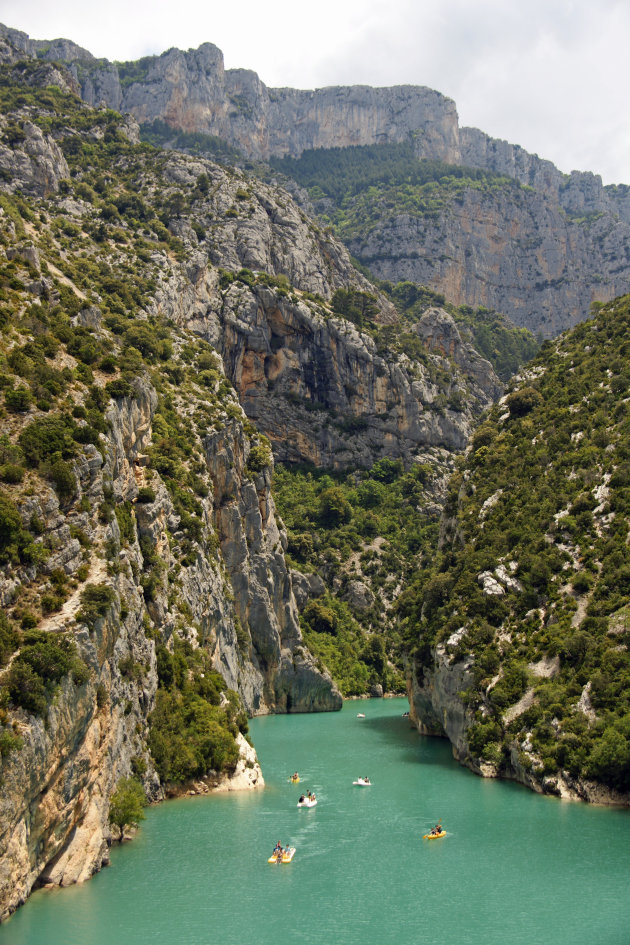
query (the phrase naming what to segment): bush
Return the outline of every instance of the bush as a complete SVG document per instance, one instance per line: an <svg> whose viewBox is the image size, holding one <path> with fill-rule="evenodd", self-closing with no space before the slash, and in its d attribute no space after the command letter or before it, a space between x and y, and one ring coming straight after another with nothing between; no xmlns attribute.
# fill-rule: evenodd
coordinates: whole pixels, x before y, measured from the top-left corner
<svg viewBox="0 0 630 945"><path fill-rule="evenodd" d="M146 798L141 783L134 778L122 778L118 783L115 790L110 799L109 822L120 830L120 837L122 841L125 826L137 825L139 821L145 819L143 809L146 804Z"/></svg>
<svg viewBox="0 0 630 945"><path fill-rule="evenodd" d="M48 476L52 481L60 499L67 500L73 497L77 490L77 482L73 470L65 460L58 458L49 467L48 472Z"/></svg>
<svg viewBox="0 0 630 945"><path fill-rule="evenodd" d="M109 397L116 400L133 396L133 389L130 383L126 380L122 378L117 379L106 383L105 389Z"/></svg>
<svg viewBox="0 0 630 945"><path fill-rule="evenodd" d="M8 660L18 647L20 640L20 634L18 630L2 610L0 613L0 666L5 665Z"/></svg>
<svg viewBox="0 0 630 945"><path fill-rule="evenodd" d="M47 711L47 691L43 681L30 664L16 661L11 667L4 679L12 702L34 715L44 717Z"/></svg>
<svg viewBox="0 0 630 945"><path fill-rule="evenodd" d="M23 745L23 740L7 728L0 730L0 757L5 757L14 751L19 751Z"/></svg>
<svg viewBox="0 0 630 945"><path fill-rule="evenodd" d="M10 389L5 391L5 402L9 410L15 413L24 412L28 412L32 401L30 390L25 387L19 387L15 389Z"/></svg>
<svg viewBox="0 0 630 945"><path fill-rule="evenodd" d="M303 613L303 618L312 630L319 633L335 634L336 630L336 620L334 612L320 601L316 600L311 600L305 607Z"/></svg>
<svg viewBox="0 0 630 945"><path fill-rule="evenodd" d="M77 614L77 619L86 624L92 630L99 617L103 617L116 599L116 595L114 591L110 586L103 584L88 584L82 591L80 596L81 606Z"/></svg>
<svg viewBox="0 0 630 945"><path fill-rule="evenodd" d="M137 500L138 503L144 503L149 504L154 502L156 498L156 493L152 488L148 487L140 487L138 491Z"/></svg>
<svg viewBox="0 0 630 945"><path fill-rule="evenodd" d="M73 437L73 424L69 418L58 415L35 420L20 433L18 441L30 466L37 466L40 462L52 458L56 452L66 459L73 457L76 448Z"/></svg>
<svg viewBox="0 0 630 945"><path fill-rule="evenodd" d="M542 404L543 399L540 393L532 387L523 387L509 395L506 399L506 403L508 407L511 417L522 417L526 415L535 408Z"/></svg>
<svg viewBox="0 0 630 945"><path fill-rule="evenodd" d="M238 761L239 751L233 734L227 727L225 714L222 709L212 706L204 699L194 694L186 696L179 692L169 692L158 690L155 709L150 718L149 746L162 782L182 782L207 774L210 770L221 771L233 769Z"/></svg>
<svg viewBox="0 0 630 945"><path fill-rule="evenodd" d="M7 463L0 467L0 480L9 484L17 484L23 481L25 471L23 467L15 464Z"/></svg>

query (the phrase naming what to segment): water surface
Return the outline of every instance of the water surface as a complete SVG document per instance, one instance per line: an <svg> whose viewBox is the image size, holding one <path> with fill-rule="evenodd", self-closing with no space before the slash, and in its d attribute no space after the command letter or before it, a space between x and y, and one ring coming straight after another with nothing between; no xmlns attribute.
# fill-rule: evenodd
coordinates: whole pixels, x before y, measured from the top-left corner
<svg viewBox="0 0 630 945"><path fill-rule="evenodd" d="M453 762L447 743L418 736L403 717L405 699L346 703L341 713L260 718L250 724L267 785L265 791L172 801L149 810L136 840L112 851L112 865L86 884L64 890L38 891L0 931L0 945L269 945L285 940L314 945L588 945L628 945L630 941L630 813L544 798L513 784L480 779ZM276 840L296 846L297 854L290 865L266 864ZM296 809L301 788L315 790L319 803L315 809ZM430 843L421 837L440 818L448 836ZM356 789L351 781L368 774L374 786ZM303 779L296 787L286 779L297 768Z"/></svg>

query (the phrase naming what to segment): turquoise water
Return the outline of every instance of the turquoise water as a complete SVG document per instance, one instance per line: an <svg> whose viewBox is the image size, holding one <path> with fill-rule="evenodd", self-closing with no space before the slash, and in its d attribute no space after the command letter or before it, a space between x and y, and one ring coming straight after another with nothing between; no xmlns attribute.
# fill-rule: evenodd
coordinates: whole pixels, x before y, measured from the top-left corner
<svg viewBox="0 0 630 945"><path fill-rule="evenodd" d="M341 713L254 719L251 729L267 783L265 791L172 801L150 810L135 841L113 851L111 866L83 885L64 890L38 891L0 931L0 945L264 945L295 941L309 945L537 945L628 945L630 941L630 812L602 809L540 797L516 785L479 779L452 761L447 743L418 736L403 717L405 699L347 703ZM298 849L292 864L280 866L265 862L277 839ZM318 807L308 810L295 807L301 788L317 791ZM443 840L422 841L422 835L441 817L448 834ZM351 781L367 773L374 786L355 789ZM286 777L296 768L304 779L296 787Z"/></svg>

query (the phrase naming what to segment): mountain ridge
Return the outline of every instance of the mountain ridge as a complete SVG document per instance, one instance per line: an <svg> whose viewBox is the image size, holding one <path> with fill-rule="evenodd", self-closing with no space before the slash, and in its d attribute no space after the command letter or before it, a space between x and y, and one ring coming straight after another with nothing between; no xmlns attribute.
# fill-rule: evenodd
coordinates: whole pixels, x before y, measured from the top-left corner
<svg viewBox="0 0 630 945"><path fill-rule="evenodd" d="M550 162L505 141L493 139L478 129L460 128L455 103L440 93L418 85L381 88L346 86L306 91L268 88L255 73L247 69L225 70L221 51L209 42L186 52L175 49L134 62L114 63L96 59L69 41L33 41L21 32L0 27L5 61L25 55L47 61L64 60L86 102L130 113L143 127L152 128L156 122L181 133L221 141L251 161L300 156L308 152L411 142L416 159L487 171L520 184L519 190L479 194L472 185L454 196L446 185L439 210L427 219L423 213L402 211L348 244L353 254L379 278L396 281L411 280L445 294L451 303L497 309L534 333L549 338L587 317L591 301L607 301L627 291L630 280L630 186L603 186L599 176L589 172L562 173ZM381 214L377 193L371 214Z"/></svg>

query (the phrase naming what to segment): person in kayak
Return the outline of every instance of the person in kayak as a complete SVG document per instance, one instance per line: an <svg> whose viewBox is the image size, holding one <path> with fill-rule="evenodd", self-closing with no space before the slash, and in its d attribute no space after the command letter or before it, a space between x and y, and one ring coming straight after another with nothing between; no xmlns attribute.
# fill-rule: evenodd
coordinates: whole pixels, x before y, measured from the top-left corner
<svg viewBox="0 0 630 945"><path fill-rule="evenodd" d="M274 848L273 855L277 855L279 853L281 854L283 849L281 844L279 840Z"/></svg>
<svg viewBox="0 0 630 945"><path fill-rule="evenodd" d="M305 800L305 795L303 794L301 794L299 799L299 803L303 803Z"/></svg>
<svg viewBox="0 0 630 945"><path fill-rule="evenodd" d="M439 823L434 826L434 827L431 831L431 835L437 835L441 833L442 829Z"/></svg>

